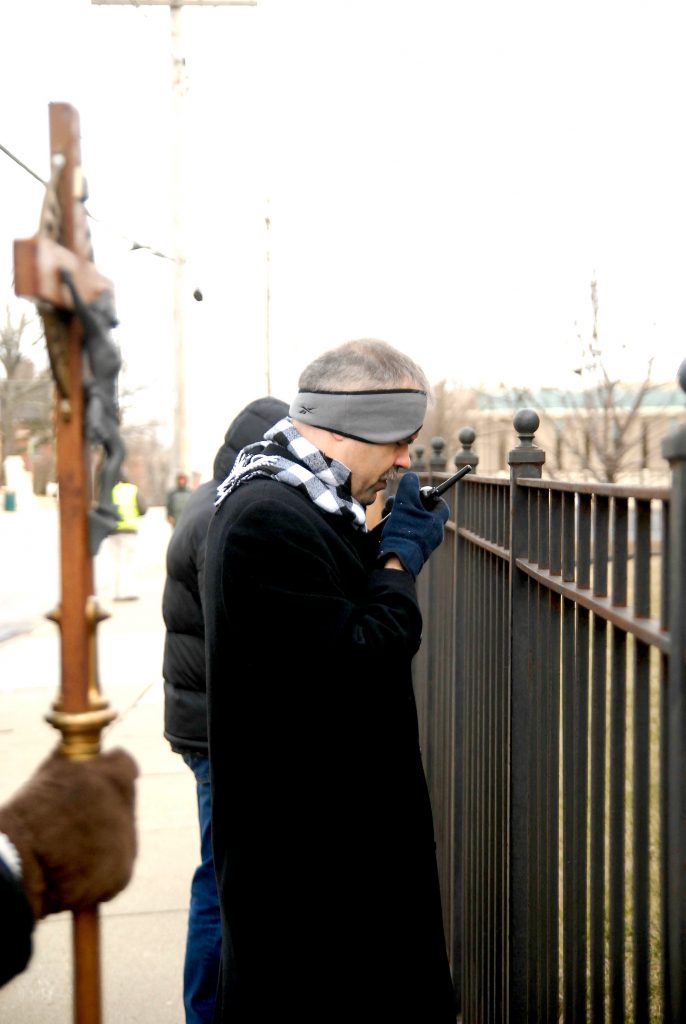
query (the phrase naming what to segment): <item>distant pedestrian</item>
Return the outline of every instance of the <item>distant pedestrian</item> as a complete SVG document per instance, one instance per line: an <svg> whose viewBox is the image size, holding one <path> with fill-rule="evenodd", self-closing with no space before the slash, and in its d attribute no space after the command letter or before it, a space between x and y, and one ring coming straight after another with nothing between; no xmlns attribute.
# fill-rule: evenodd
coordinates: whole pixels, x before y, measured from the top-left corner
<svg viewBox="0 0 686 1024"><path fill-rule="evenodd" d="M196 778L200 839L200 864L195 871L192 882L184 972L184 1001L187 1024L210 1024L213 1018L221 955L221 923L212 852L204 639L205 635L202 599L206 535L217 497L217 487L228 475L240 449L261 439L267 431L289 411L286 403L270 397L255 400L241 411L228 428L224 440L215 457L212 479L200 485L190 496L167 549L167 571L162 608L166 631L163 667L165 702L165 736L174 751L180 754Z"/></svg>
<svg viewBox="0 0 686 1024"><path fill-rule="evenodd" d="M178 472L176 478L176 486L168 492L166 505L167 513L167 520L171 525L174 528L192 492L188 485L188 477L184 472Z"/></svg>
<svg viewBox="0 0 686 1024"><path fill-rule="evenodd" d="M110 543L114 552L114 601L138 600L137 566L137 546L138 520L147 512L147 504L141 496L138 487L122 475L122 479L116 484L112 491L112 500L119 516L116 531L110 538Z"/></svg>

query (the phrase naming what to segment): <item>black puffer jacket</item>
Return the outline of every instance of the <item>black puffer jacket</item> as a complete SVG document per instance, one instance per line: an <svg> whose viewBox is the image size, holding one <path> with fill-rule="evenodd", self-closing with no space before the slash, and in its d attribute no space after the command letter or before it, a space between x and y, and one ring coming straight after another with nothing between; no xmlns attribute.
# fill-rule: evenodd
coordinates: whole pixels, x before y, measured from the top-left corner
<svg viewBox="0 0 686 1024"><path fill-rule="evenodd" d="M215 458L213 470L214 478L198 487L187 502L169 543L166 560L167 574L162 603L162 609L166 630L163 665L165 700L165 736L175 751L207 753L207 711L203 613L201 599L207 528L213 514L217 487L229 473L240 449L259 440L268 429L288 413L288 404L271 397L265 397L252 402L234 419Z"/></svg>

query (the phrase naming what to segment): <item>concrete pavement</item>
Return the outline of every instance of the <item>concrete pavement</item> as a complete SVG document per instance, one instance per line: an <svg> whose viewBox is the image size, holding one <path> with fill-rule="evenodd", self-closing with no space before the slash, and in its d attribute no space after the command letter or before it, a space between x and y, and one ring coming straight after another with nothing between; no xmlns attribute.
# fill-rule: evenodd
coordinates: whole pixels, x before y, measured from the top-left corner
<svg viewBox="0 0 686 1024"><path fill-rule="evenodd" d="M189 771L163 738L163 701L161 666L164 632L160 609L166 547L170 534L162 508L152 508L142 521L139 542L140 600L120 604L110 601L107 543L95 561L99 602L112 614L98 629L98 659L101 690L119 716L103 733L103 747L124 746L138 762L137 815L139 851L132 881L124 892L100 909L104 1024L183 1024L182 975L190 880L197 861L199 844L194 783ZM54 607L58 593L57 512L53 502L39 499L34 508L0 513L0 804L9 797L57 742L57 733L43 720L57 693L59 681L59 638L56 626L43 616ZM72 1021L71 982L71 916L63 913L40 922L35 933L34 955L28 969L0 991L1 1024L59 1024Z"/></svg>

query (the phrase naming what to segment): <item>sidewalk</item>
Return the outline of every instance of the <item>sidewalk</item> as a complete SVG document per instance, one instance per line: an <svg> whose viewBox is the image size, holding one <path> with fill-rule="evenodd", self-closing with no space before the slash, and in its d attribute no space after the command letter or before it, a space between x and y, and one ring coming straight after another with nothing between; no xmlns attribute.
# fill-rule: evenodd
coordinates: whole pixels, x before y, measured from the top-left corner
<svg viewBox="0 0 686 1024"><path fill-rule="evenodd" d="M98 589L100 602L112 615L98 629L98 661L101 690L119 716L103 733L103 749L122 745L138 761L137 812L139 851L131 884L115 900L100 906L103 1024L183 1024L182 975L190 881L197 861L199 843L194 784L191 774L163 737L163 698L161 671L164 632L160 610L166 546L170 534L162 508L152 508L142 521L140 536L140 600L127 603L111 603L104 586ZM43 720L56 695L59 681L59 638L56 626L41 617L53 607L56 584L56 509L43 506L31 513L0 513L0 641L0 684L0 803L7 799L58 741L58 734ZM40 922L34 935L34 955L28 969L0 991L0 1021L27 1024L67 1024L72 1020L71 916L62 913ZM96 561L96 576L106 579L105 551Z"/></svg>

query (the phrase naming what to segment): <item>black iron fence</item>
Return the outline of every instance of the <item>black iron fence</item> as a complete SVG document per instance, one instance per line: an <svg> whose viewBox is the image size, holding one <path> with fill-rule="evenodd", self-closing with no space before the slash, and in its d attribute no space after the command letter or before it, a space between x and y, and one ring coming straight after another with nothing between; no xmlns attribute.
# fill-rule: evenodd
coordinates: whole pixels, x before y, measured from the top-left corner
<svg viewBox="0 0 686 1024"><path fill-rule="evenodd" d="M672 485L663 489L564 483L542 479L543 452L533 443L539 416L524 409L513 418L519 444L509 453L510 479L469 475L448 495L452 513L444 541L418 579L424 617L423 645L414 665L422 748L434 808L446 930L464 1024L545 1021L685 1021L686 1005L686 425L676 429L663 446L672 471ZM413 468L434 482L451 472L437 438L428 468L417 461ZM473 431L464 429L455 465L477 464Z"/></svg>

